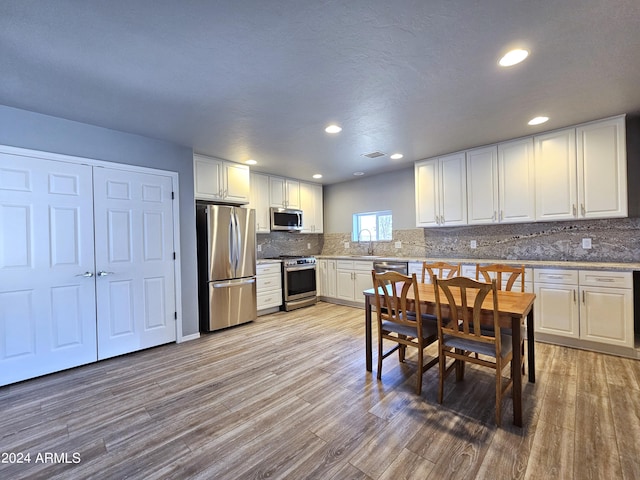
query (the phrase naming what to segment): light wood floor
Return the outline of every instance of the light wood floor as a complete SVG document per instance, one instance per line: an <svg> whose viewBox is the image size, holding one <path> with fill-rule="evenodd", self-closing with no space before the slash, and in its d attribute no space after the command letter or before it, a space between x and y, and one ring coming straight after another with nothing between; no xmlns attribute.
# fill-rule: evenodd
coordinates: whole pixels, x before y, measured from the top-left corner
<svg viewBox="0 0 640 480"><path fill-rule="evenodd" d="M131 479L177 478L228 479L473 479L567 479L640 479L640 361L541 344L536 344L537 383L525 385L524 398L525 428L513 427L511 398L505 399L502 429L494 425L494 389L491 371L469 365L463 382L448 378L443 406L437 403L437 368L425 373L422 396L415 395L414 356L400 366L395 355L385 360L382 383L364 369L363 310L321 303L312 308L260 317L256 322L205 336L193 342L168 345L0 388L0 452L31 453L31 464L0 464L0 478ZM38 453L68 454L68 463L36 463Z"/></svg>

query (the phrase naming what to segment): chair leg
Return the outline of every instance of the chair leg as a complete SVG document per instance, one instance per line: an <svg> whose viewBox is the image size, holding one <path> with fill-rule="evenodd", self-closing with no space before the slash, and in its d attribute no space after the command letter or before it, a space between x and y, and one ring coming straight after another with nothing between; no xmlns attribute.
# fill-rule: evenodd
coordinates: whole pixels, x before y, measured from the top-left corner
<svg viewBox="0 0 640 480"><path fill-rule="evenodd" d="M502 377L501 373L502 369L502 364L500 359L496 359L496 424L499 428L501 425L501 415L502 393ZM511 366L513 371L513 361Z"/></svg>
<svg viewBox="0 0 640 480"><path fill-rule="evenodd" d="M444 382L446 367L446 360L443 352L441 347L439 347L439 384L438 397L438 401L441 405L443 402L443 396Z"/></svg>
<svg viewBox="0 0 640 480"><path fill-rule="evenodd" d="M417 395L421 395L422 382L423 370L423 357L424 353L421 344L418 349L418 358L417 381Z"/></svg>
<svg viewBox="0 0 640 480"><path fill-rule="evenodd" d="M382 338L381 333L379 333L378 342L378 359L377 376L377 380L381 380L382 363L383 357L383 342Z"/></svg>
<svg viewBox="0 0 640 480"><path fill-rule="evenodd" d="M406 355L406 345L400 344L399 345L399 350L398 348L399 358L399 362L402 363L404 362ZM405 339L408 338L404 335L399 334L398 337L401 339Z"/></svg>

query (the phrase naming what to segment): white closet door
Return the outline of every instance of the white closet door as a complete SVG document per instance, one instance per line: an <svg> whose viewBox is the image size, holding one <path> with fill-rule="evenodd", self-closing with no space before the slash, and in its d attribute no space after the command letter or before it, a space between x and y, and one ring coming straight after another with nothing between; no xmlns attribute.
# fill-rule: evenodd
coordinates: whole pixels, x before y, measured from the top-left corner
<svg viewBox="0 0 640 480"><path fill-rule="evenodd" d="M96 280L98 327L98 358L102 359L170 342L176 341L174 258L172 182L172 177L105 168L94 168L94 189L96 264Z"/></svg>
<svg viewBox="0 0 640 480"><path fill-rule="evenodd" d="M92 191L92 168L88 166L0 153L0 386L97 360L95 339L96 335Z"/></svg>

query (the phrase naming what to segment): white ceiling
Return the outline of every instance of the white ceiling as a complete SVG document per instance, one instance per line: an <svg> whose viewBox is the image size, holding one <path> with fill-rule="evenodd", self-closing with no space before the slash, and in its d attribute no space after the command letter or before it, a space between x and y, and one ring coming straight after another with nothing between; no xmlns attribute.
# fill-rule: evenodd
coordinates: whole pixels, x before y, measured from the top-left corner
<svg viewBox="0 0 640 480"><path fill-rule="evenodd" d="M312 0L230 0L226 1L124 0L1 0L0 5L0 104L170 141L192 147L195 151L234 161L257 160L256 170L310 180L313 173L321 173L325 184L351 179L355 170L371 174L407 166L418 159L622 113L640 112L640 0ZM512 46L526 47L532 54L523 64L505 69L497 66L498 57ZM545 126L529 127L526 121L540 113L552 118ZM324 127L334 121L344 128L339 135L325 134ZM361 155L377 150L388 154L373 161ZM392 161L388 155L397 151L405 155L401 161Z"/></svg>

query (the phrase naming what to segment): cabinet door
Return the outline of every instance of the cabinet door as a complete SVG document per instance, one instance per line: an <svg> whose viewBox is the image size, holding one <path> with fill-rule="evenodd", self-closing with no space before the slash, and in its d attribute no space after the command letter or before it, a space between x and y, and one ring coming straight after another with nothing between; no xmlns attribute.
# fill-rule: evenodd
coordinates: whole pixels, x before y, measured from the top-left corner
<svg viewBox="0 0 640 480"><path fill-rule="evenodd" d="M373 281L371 271L366 272L364 271L356 271L354 274L354 300L364 304L365 299L362 291L373 288Z"/></svg>
<svg viewBox="0 0 640 480"><path fill-rule="evenodd" d="M354 274L352 270L336 270L336 284L337 286L336 297L340 299L354 301Z"/></svg>
<svg viewBox="0 0 640 480"><path fill-rule="evenodd" d="M249 203L250 185L250 170L248 166L229 162L223 162L224 180L224 200L230 202L244 204Z"/></svg>
<svg viewBox="0 0 640 480"><path fill-rule="evenodd" d="M222 181L224 173L222 165L223 161L197 155L194 155L194 167L195 199L218 200L222 199L223 194Z"/></svg>
<svg viewBox="0 0 640 480"><path fill-rule="evenodd" d="M500 222L530 222L535 220L535 206L533 138L524 139L498 144L499 199L500 208L499 217Z"/></svg>
<svg viewBox="0 0 640 480"><path fill-rule="evenodd" d="M575 139L575 129L571 128L534 137L535 153L535 164L536 220L560 220L577 218L577 199L576 154Z"/></svg>
<svg viewBox="0 0 640 480"><path fill-rule="evenodd" d="M415 193L416 227L431 227L438 226L439 206L438 159L432 159L415 164Z"/></svg>
<svg viewBox="0 0 640 480"><path fill-rule="evenodd" d="M294 180L286 179L285 182L286 208L300 209L300 182Z"/></svg>
<svg viewBox="0 0 640 480"><path fill-rule="evenodd" d="M270 207L285 207L286 205L285 178L277 177L269 176Z"/></svg>
<svg viewBox="0 0 640 480"><path fill-rule="evenodd" d="M577 128L578 187L579 213L580 218L626 217L628 211L625 130L624 118L620 117L582 126Z"/></svg>
<svg viewBox="0 0 640 480"><path fill-rule="evenodd" d="M624 289L593 287L581 287L580 292L581 301L580 310L580 338L592 341L627 347L633 347L634 343L633 326L633 297L631 289Z"/></svg>
<svg viewBox="0 0 640 480"><path fill-rule="evenodd" d="M299 184L300 208L303 212L303 228L302 233L322 233L323 229L322 194L322 185L300 182Z"/></svg>
<svg viewBox="0 0 640 480"><path fill-rule="evenodd" d="M446 225L467 225L466 172L465 153L458 153L439 158L440 182L440 206L441 224Z"/></svg>
<svg viewBox="0 0 640 480"><path fill-rule="evenodd" d="M536 332L546 333L555 335L575 338L579 338L579 321L578 290L576 285L546 284L536 284L534 288L536 296L534 313L535 317L535 326Z"/></svg>
<svg viewBox="0 0 640 480"><path fill-rule="evenodd" d="M326 287L325 296L335 298L337 295L337 279L336 260L328 260L326 267Z"/></svg>
<svg viewBox="0 0 640 480"><path fill-rule="evenodd" d="M467 211L469 224L488 224L497 222L498 216L498 177L497 146L492 146L468 151L466 156L467 192Z"/></svg>
<svg viewBox="0 0 640 480"><path fill-rule="evenodd" d="M250 203L248 208L256 210L256 233L270 233L270 203L269 180L268 176L251 172L250 177Z"/></svg>

